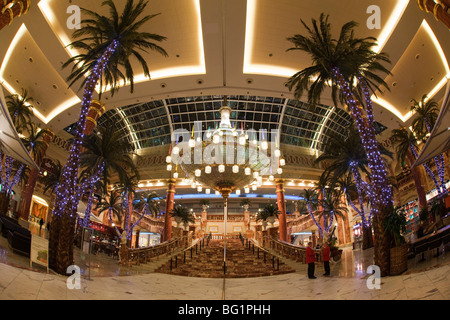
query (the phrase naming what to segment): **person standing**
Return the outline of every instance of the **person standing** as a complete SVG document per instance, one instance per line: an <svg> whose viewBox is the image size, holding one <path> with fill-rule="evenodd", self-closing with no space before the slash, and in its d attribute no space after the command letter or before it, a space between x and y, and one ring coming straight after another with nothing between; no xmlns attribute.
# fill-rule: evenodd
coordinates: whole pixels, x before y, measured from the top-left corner
<svg viewBox="0 0 450 320"><path fill-rule="evenodd" d="M307 247L306 250L306 262L308 265L308 278L311 279L316 279L315 275L314 277L315 267L315 253L313 249L312 248L312 242L309 242Z"/></svg>
<svg viewBox="0 0 450 320"><path fill-rule="evenodd" d="M42 227L44 223L44 222L43 218L40 218L39 223L40 228L39 229L39 237L41 235Z"/></svg>
<svg viewBox="0 0 450 320"><path fill-rule="evenodd" d="M330 274L330 248L327 242L324 242L324 245L322 249L322 258L323 260L325 273L322 275L326 276L329 276Z"/></svg>

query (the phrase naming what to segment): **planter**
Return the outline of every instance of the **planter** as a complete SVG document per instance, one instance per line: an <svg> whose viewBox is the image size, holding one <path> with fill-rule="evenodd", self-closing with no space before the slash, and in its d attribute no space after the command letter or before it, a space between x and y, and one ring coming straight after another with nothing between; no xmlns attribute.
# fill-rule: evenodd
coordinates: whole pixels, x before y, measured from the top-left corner
<svg viewBox="0 0 450 320"><path fill-rule="evenodd" d="M401 246L395 247L390 249L390 275L398 275L402 273L407 270L407 248L406 244Z"/></svg>
<svg viewBox="0 0 450 320"><path fill-rule="evenodd" d="M332 250L330 254L330 257L333 261L337 262L341 260L342 252L344 250L340 249L336 249Z"/></svg>
<svg viewBox="0 0 450 320"><path fill-rule="evenodd" d="M268 217L267 220L267 222L271 224L273 227L273 225L275 222L275 217Z"/></svg>
<svg viewBox="0 0 450 320"><path fill-rule="evenodd" d="M268 222L266 221L262 221L263 232L264 231L265 231L267 227Z"/></svg>

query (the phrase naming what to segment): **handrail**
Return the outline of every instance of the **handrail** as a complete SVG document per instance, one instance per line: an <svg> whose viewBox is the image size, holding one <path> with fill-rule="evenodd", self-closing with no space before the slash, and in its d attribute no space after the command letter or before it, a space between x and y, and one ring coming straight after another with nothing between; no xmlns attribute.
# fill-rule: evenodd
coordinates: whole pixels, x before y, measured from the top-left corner
<svg viewBox="0 0 450 320"><path fill-rule="evenodd" d="M268 257L270 261L270 255L272 258L272 268L278 271L279 271L280 263L280 258L264 248L260 246L256 243L256 240L246 237L244 238L240 233L239 236L244 247L246 247L250 250L252 250L252 253L255 254L255 244L256 246L256 253L258 260L260 257L260 251L262 251L263 255L263 262L266 263L268 259L267 260ZM276 269L275 269L275 265L276 265ZM266 256L269 255L269 257Z"/></svg>
<svg viewBox="0 0 450 320"><path fill-rule="evenodd" d="M262 243L263 247L267 245L266 239L269 247L276 252L285 257L299 262L306 263L306 248L294 245L281 240L272 238L268 236L264 236ZM315 262L322 262L322 255L320 250L312 249L315 253L316 257Z"/></svg>
<svg viewBox="0 0 450 320"><path fill-rule="evenodd" d="M145 263L150 262L152 258L154 258L173 253L175 249L181 247L190 245L189 244L190 237L186 236L181 237L173 239L167 242L162 243L157 245L143 248L129 248L126 246L121 246L119 256L120 256L119 261L120 264L125 264L130 266L133 264L139 265L141 263Z"/></svg>
<svg viewBox="0 0 450 320"><path fill-rule="evenodd" d="M182 254L183 256L183 263L187 262L186 261L186 254L189 250L190 252L190 256L191 260L193 257L194 245L195 247L195 253L197 256L199 250L201 251L205 246L205 239L206 241L206 246L208 246L211 239L211 232L206 238L204 237L200 239L197 239L196 243L186 248L180 252L179 252L170 258L170 262L169 269L171 272L173 268L177 268L178 266L178 256Z"/></svg>

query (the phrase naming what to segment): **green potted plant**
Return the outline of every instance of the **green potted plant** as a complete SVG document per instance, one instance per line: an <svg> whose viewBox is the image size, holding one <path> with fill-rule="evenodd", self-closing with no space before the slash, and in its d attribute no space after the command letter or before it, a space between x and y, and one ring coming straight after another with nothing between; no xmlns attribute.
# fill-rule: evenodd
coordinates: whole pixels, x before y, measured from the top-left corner
<svg viewBox="0 0 450 320"><path fill-rule="evenodd" d="M335 237L331 237L328 242L328 244L330 248L330 258L332 258L334 262L340 261L343 250L338 248L337 244L336 246L337 240L337 238Z"/></svg>
<svg viewBox="0 0 450 320"><path fill-rule="evenodd" d="M203 211L207 211L205 210L209 207L210 201L207 199L201 199L200 202L200 206L202 207Z"/></svg>
<svg viewBox="0 0 450 320"><path fill-rule="evenodd" d="M403 235L406 230L406 220L405 213L399 208L394 208L391 214L390 214L383 220L384 232L389 234L391 239L390 260L390 275L397 275L403 273L407 268L407 248L405 239Z"/></svg>
<svg viewBox="0 0 450 320"><path fill-rule="evenodd" d="M190 224L188 223L194 223L195 221L193 214L185 207L181 205L179 205L175 207L171 213L171 216L175 219L178 228L182 222L185 228Z"/></svg>
<svg viewBox="0 0 450 320"><path fill-rule="evenodd" d="M262 221L263 229L264 230L266 230L267 224L268 223L269 223L273 224L274 220L279 217L278 216L279 212L277 207L273 204L269 204L265 206L263 210L259 211L256 216L256 221Z"/></svg>
<svg viewBox="0 0 450 320"><path fill-rule="evenodd" d="M247 211L251 204L251 200L249 198L246 198L242 199L242 200L240 204L242 208L243 206L244 210L246 210Z"/></svg>

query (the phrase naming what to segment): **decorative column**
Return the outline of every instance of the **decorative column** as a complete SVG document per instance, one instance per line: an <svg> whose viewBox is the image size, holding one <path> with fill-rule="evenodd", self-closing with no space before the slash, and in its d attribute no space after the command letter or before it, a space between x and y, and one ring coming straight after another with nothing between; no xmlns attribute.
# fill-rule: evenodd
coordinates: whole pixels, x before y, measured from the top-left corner
<svg viewBox="0 0 450 320"><path fill-rule="evenodd" d="M450 30L450 15L449 11L450 5L450 0L417 0L419 6L421 10L425 11L428 13L432 13L437 21L442 21Z"/></svg>
<svg viewBox="0 0 450 320"><path fill-rule="evenodd" d="M91 135L94 129L97 125L97 121L106 110L106 109L105 105L101 102L97 100L92 100L88 113L86 117L86 123L84 133L84 135Z"/></svg>
<svg viewBox="0 0 450 320"><path fill-rule="evenodd" d="M226 261L227 255L226 257L227 241L227 231L228 211L228 198L232 191L232 187L220 187L220 192L223 198L224 204L224 254L223 265L223 269L224 275L226 272Z"/></svg>
<svg viewBox="0 0 450 320"><path fill-rule="evenodd" d="M136 231L135 240L135 246L133 247L138 248L139 248L139 244L140 230L138 230Z"/></svg>
<svg viewBox="0 0 450 320"><path fill-rule="evenodd" d="M27 13L30 6L30 0L2 0L0 3L0 30L6 26L11 24L14 18L19 17L22 15Z"/></svg>
<svg viewBox="0 0 450 320"><path fill-rule="evenodd" d="M37 163L38 168L31 168L27 183L26 184L22 191L21 204L19 211L21 218L27 221L30 213L31 204L32 202L32 198L37 181L40 171L40 165L41 167L46 152L48 148L50 142L51 142L55 135L51 130L45 129L43 136L43 141L45 145L42 149L40 154L35 160L39 159L39 163Z"/></svg>
<svg viewBox="0 0 450 320"><path fill-rule="evenodd" d="M278 205L279 214L278 218L279 222L279 230L280 240L288 242L287 241L287 230L286 211L286 207L284 193L284 180L279 178L276 182L277 203Z"/></svg>
<svg viewBox="0 0 450 320"><path fill-rule="evenodd" d="M163 241L167 241L171 239L172 235L172 222L171 213L173 210L174 204L175 186L176 180L174 179L169 179L168 184L168 186L166 202L164 226L164 234Z"/></svg>

